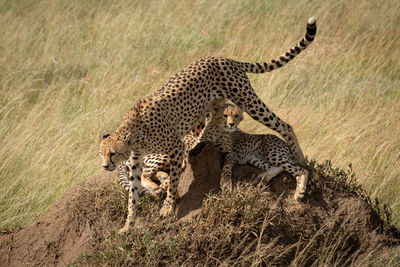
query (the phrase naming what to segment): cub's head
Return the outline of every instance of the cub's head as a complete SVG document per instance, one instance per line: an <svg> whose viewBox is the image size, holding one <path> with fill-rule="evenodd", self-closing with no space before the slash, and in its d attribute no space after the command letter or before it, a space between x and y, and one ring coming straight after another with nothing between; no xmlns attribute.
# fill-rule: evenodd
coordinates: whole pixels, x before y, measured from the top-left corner
<svg viewBox="0 0 400 267"><path fill-rule="evenodd" d="M117 165L128 158L131 151L129 148L130 138L130 133L122 136L118 136L114 134L110 136L110 134L106 132L102 134L102 139L100 145L100 149L99 153L102 158L102 166L104 170L111 171L115 169Z"/></svg>
<svg viewBox="0 0 400 267"><path fill-rule="evenodd" d="M242 122L243 118L243 113L242 109L235 105L231 104L225 104L222 110L220 110L219 114L218 114L220 118L219 122L221 127L223 127L223 130L227 132L231 132L235 131L240 123Z"/></svg>

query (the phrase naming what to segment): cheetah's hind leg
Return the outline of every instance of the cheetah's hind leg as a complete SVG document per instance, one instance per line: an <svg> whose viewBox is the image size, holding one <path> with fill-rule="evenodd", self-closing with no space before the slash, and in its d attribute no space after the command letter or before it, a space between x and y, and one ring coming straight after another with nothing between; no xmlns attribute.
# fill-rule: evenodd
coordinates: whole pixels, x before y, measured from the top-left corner
<svg viewBox="0 0 400 267"><path fill-rule="evenodd" d="M266 104L258 97L255 91L252 87L248 79L247 75L243 74L241 78L244 82L244 87L248 88L247 92L240 88L237 93L231 93L228 97L233 103L237 105L253 119L274 131L280 134L283 138L288 144L293 154L296 158L297 162L301 165L305 165L305 159L302 151L299 145L297 138L293 129L290 125L282 120L268 108ZM241 95L242 97L248 100L244 102L240 100ZM246 96L243 94L246 93Z"/></svg>
<svg viewBox="0 0 400 267"><path fill-rule="evenodd" d="M302 168L301 172L297 175L295 176L296 178L296 184L297 182L296 191L294 197L297 201L301 201L305 196L307 186L308 178L308 170Z"/></svg>
<svg viewBox="0 0 400 267"><path fill-rule="evenodd" d="M302 200L305 196L306 191L307 187L308 177L308 170L302 167L289 157L284 157L283 160L285 163L280 166L286 171L290 173L296 180L296 190L294 196L294 198L298 201Z"/></svg>

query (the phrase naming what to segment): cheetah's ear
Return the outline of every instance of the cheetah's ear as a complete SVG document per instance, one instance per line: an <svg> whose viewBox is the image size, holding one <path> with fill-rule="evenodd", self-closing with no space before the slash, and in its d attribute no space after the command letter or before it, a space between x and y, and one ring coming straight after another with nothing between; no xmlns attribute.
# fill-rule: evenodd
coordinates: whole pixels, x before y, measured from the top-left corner
<svg viewBox="0 0 400 267"><path fill-rule="evenodd" d="M102 133L102 139L104 139L110 136L110 133L106 131L105 131L103 132Z"/></svg>

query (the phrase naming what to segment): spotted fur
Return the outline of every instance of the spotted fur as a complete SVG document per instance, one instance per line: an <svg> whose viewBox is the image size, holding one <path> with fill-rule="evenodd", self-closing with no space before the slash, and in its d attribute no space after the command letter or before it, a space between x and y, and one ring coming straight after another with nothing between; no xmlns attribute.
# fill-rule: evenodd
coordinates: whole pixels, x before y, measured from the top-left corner
<svg viewBox="0 0 400 267"><path fill-rule="evenodd" d="M129 166L130 172L129 180L140 178L143 167L144 156L151 154L159 155L169 163L169 178L166 183L167 195L160 212L161 216L166 216L172 213L177 195L178 180L182 172L182 163L185 156L185 146L182 138L193 129L195 125L202 117L211 103L228 99L240 107L255 120L277 132L284 138L300 163L304 163L304 157L292 127L283 121L270 110L256 94L250 83L246 73L262 73L271 71L284 65L291 60L309 45L313 41L316 31L316 25L315 18L309 18L307 26L307 31L304 38L295 46L279 57L268 62L254 63L241 62L230 59L209 57L201 59L176 74L151 95L138 101L125 117L122 122L111 135L104 135L100 145L100 154L103 160L102 165L105 170L114 170L118 164L127 160L133 151L140 168L131 169L137 165ZM130 226L133 212L129 209L133 207L132 203L128 204L128 215L126 225ZM129 191L130 201L134 201L134 188ZM123 230L127 231L128 227Z"/></svg>
<svg viewBox="0 0 400 267"><path fill-rule="evenodd" d="M169 161L165 159L160 155L152 154L144 156L144 163L143 172L141 178L141 182L144 189L149 193L156 197L158 197L166 191L165 182L170 170ZM200 142L199 138L205 127L205 117L202 117L195 125L193 129L182 139L185 145L185 152L184 161L182 165L182 169L185 169L188 154L190 150ZM128 192L130 187L129 178L129 168L127 162L119 163L118 170L118 183ZM220 102L213 102L207 110L207 114L213 114L220 109ZM154 180L162 182L160 186L154 182Z"/></svg>
<svg viewBox="0 0 400 267"><path fill-rule="evenodd" d="M249 134L239 129L238 126L243 119L242 109L234 105L227 104L214 116L212 116L202 134L201 139L215 142L216 146L222 152L227 153L222 172L221 181L224 187L231 190L231 183L232 169L235 164L251 164L265 171L259 177L268 183L271 179L281 172L286 171L296 178L297 186L294 198L300 201L305 195L308 177L308 171L297 163L294 156L286 142L275 135L269 134Z"/></svg>

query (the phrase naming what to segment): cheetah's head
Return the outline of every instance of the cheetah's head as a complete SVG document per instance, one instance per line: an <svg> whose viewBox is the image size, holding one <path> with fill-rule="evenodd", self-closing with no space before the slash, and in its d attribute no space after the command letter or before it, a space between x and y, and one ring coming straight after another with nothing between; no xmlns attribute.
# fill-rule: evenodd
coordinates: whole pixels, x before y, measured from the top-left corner
<svg viewBox="0 0 400 267"><path fill-rule="evenodd" d="M227 132L231 132L235 131L240 123L242 122L243 118L243 113L242 109L235 105L231 104L224 104L224 109L219 112L222 113L220 124L221 122L221 127L223 124L223 130Z"/></svg>
<svg viewBox="0 0 400 267"><path fill-rule="evenodd" d="M130 137L131 133L126 134L122 136L118 136L114 134L112 135L106 132L102 134L102 139L100 145L100 149L99 153L102 158L102 166L104 170L111 171L115 169L117 165L128 158L132 149L129 149Z"/></svg>

